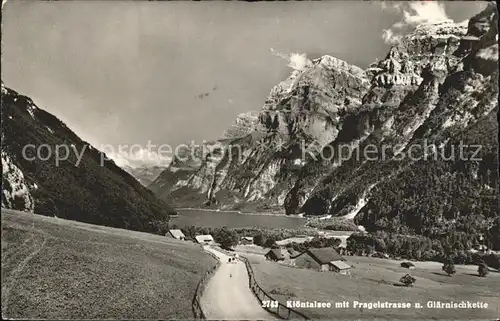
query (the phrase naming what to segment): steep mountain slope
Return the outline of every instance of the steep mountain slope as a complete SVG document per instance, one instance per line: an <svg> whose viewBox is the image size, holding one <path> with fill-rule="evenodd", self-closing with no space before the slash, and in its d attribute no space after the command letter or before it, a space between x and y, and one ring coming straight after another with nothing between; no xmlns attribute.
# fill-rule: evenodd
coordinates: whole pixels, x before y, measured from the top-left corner
<svg viewBox="0 0 500 321"><path fill-rule="evenodd" d="M483 13L470 20L469 29L475 32L477 25L483 25L483 33L479 40L465 39L459 47L470 47L468 54L460 50L454 58L433 62L424 69L423 80L415 91L406 95L402 102L382 124L375 124L375 130L364 140L362 147L375 144L380 152L384 145L393 146L400 145L397 152L384 158L378 155L374 161L362 156L357 159L353 157L322 177L320 183L316 185L300 210L313 214L329 213L354 217L371 231L385 229L396 232L405 232L409 229L420 234L444 233L448 229L461 229L467 232L478 231L486 232L499 214L498 167L498 126L496 115L498 108L498 74L497 13L495 7L490 7L488 16ZM290 193L286 210L293 212L299 210ZM295 186L297 195L304 190L303 186ZM424 150L425 146L434 146L438 151ZM485 15L488 19L489 29L484 27ZM309 166L301 175L308 177ZM407 157L396 157L404 152ZM459 146L465 146L462 153Z"/></svg>
<svg viewBox="0 0 500 321"><path fill-rule="evenodd" d="M2 130L1 134L2 150L2 207L32 212L95 224L153 232L160 232L174 210L168 205L157 199L153 193L142 186L132 177L108 159L103 154L81 139L56 117L37 107L30 98L5 87L2 82ZM57 162L57 152L60 160Z"/></svg>
<svg viewBox="0 0 500 321"><path fill-rule="evenodd" d="M397 45L392 47L384 60L374 63L365 71L332 57L326 56L316 60L302 71L294 71L290 77L273 88L259 115L255 130L247 135L222 141L214 151L206 154L178 180L169 168L150 187L163 198L167 195L178 204L188 201L190 206L205 204L221 208L240 208L252 210L284 209L288 213L342 216L362 224L370 231L384 229L394 232L412 232L428 235L445 232L450 229L490 234L499 214L497 140L498 124L495 116L498 109L498 38L496 6L490 5L485 10L471 19L467 26L450 22L420 25ZM476 155L476 145L482 146Z"/></svg>
<svg viewBox="0 0 500 321"><path fill-rule="evenodd" d="M125 171L131 175L139 182L146 187L152 183L166 168L165 166L149 166L145 165L134 167L126 165L127 166L122 167Z"/></svg>

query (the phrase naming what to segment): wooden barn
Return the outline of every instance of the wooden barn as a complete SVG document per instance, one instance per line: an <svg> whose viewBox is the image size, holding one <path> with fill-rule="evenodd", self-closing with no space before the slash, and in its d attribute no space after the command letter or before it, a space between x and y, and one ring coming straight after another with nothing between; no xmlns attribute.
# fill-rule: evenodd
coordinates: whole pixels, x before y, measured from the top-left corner
<svg viewBox="0 0 500 321"><path fill-rule="evenodd" d="M350 275L351 266L347 264L343 261L339 260L335 261L331 261L330 263L329 270L332 271L336 272L343 275Z"/></svg>
<svg viewBox="0 0 500 321"><path fill-rule="evenodd" d="M346 261L335 249L331 248L311 248L301 254L295 258L295 266L305 268L313 269L321 271L333 271L335 267L332 267L330 263L333 261Z"/></svg>
<svg viewBox="0 0 500 321"><path fill-rule="evenodd" d="M272 249L266 253L265 256L266 260L277 261L283 261L287 258L286 251L287 250L281 249Z"/></svg>
<svg viewBox="0 0 500 321"><path fill-rule="evenodd" d="M240 242L240 244L245 245L249 245L254 244L254 239L253 237L243 236L245 237L241 237Z"/></svg>
<svg viewBox="0 0 500 321"><path fill-rule="evenodd" d="M166 236L174 238L180 240L185 240L185 236L181 230L177 229L172 229L171 231L170 229L166 235Z"/></svg>
<svg viewBox="0 0 500 321"><path fill-rule="evenodd" d="M213 237L210 235L198 235L196 236L195 237L196 241L201 244L206 245L214 244L215 243Z"/></svg>

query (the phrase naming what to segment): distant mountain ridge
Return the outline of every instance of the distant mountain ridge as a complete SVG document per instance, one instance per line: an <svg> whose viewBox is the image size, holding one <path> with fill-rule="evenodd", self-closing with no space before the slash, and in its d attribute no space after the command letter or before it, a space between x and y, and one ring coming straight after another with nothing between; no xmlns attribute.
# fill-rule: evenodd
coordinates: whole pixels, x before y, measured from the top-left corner
<svg viewBox="0 0 500 321"><path fill-rule="evenodd" d="M472 18L467 25L448 22L421 25L390 49L386 57L364 70L333 57L323 56L301 71L294 71L289 78L274 87L259 114L255 129L243 136L219 141L219 146L198 162L184 163L178 160L149 186L161 197L181 206L210 206L216 208L264 211L281 209L287 213L304 213L308 215L330 214L353 219L370 231L383 229L398 232L410 230L420 234L433 234L451 228L460 228L491 233L491 223L498 218L498 126L496 115L498 108L498 15L496 5L489 4L485 10ZM399 152L407 152L412 145L426 142L444 147L449 152L463 141L484 146L478 155L480 161L447 160L431 161L396 160L393 153L385 159L370 161L363 157L345 160L327 153L343 144L359 150L369 146L401 146ZM232 145L240 147L239 156L226 150ZM319 154L326 152L329 160L316 159ZM304 159L303 146L308 148ZM426 155L421 151L417 154L422 157Z"/></svg>
<svg viewBox="0 0 500 321"><path fill-rule="evenodd" d="M55 116L37 107L30 98L4 86L2 81L2 130L1 134L2 150L2 207L95 224L159 233L163 231L170 214L176 213L172 207L159 199L150 191L138 183L135 179L93 147L81 139ZM70 151L68 159L56 163L55 150L58 145L67 147ZM75 151L82 157L79 161Z"/></svg>
<svg viewBox="0 0 500 321"><path fill-rule="evenodd" d="M126 165L121 167L132 176L140 183L147 188L167 167L168 166L153 166L143 165L135 167Z"/></svg>

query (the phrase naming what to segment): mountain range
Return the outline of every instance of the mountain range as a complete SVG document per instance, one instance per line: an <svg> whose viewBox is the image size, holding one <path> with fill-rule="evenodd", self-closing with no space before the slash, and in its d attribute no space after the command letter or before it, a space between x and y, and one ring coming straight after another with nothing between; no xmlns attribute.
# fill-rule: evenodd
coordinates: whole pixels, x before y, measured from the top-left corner
<svg viewBox="0 0 500 321"><path fill-rule="evenodd" d="M232 128L227 131L223 138L207 144L186 157L175 157L171 164L149 187L155 194L177 206L194 206L253 211L281 211L288 214L325 215L353 220L370 231L386 230L391 232L433 235L456 229L493 234L493 229L500 229L498 173L498 15L496 5L490 3L485 10L470 19L466 25L447 21L419 26L391 48L384 59L373 63L366 70L327 55L314 60L302 70L296 70L286 79L275 86L259 112L240 115ZM365 154L366 148L375 149L374 158ZM460 150L462 145L463 156L452 155Z"/></svg>
<svg viewBox="0 0 500 321"><path fill-rule="evenodd" d="M384 231L402 234L417 234L433 237L455 230L468 235L484 235L493 247L500 248L500 228L498 172L498 13L495 4L489 4L485 10L470 19L467 24L457 24L450 21L420 25L390 49L385 58L363 69L337 58L326 55L311 61L274 87L260 110L240 114L233 125L218 138L195 148L187 148L175 155L168 167L119 167L104 154L81 139L55 116L37 107L30 98L2 85L2 207L16 209L91 223L161 233L165 230L169 215L176 213L173 207L201 207L266 212L270 211L345 219L364 226L368 232ZM64 159L58 161L56 151L64 152Z"/></svg>
<svg viewBox="0 0 500 321"><path fill-rule="evenodd" d="M166 168L166 166L153 166L143 165L137 166L123 165L122 168L144 186L146 187L152 183Z"/></svg>

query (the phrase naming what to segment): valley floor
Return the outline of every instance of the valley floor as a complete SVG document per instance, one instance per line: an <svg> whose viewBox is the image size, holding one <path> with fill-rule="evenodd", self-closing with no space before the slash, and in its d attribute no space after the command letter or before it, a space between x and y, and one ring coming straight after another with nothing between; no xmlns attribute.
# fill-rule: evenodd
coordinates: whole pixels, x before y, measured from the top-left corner
<svg viewBox="0 0 500 321"><path fill-rule="evenodd" d="M474 319L493 319L500 316L500 301L498 295L500 291L500 272L492 269L487 277L483 278L477 275L477 266L464 266L456 265L456 274L450 278L441 271L442 264L434 262L414 262L416 269L409 271L399 266L401 261L367 257L345 256L348 264L352 266L351 277L337 274L333 272L322 272L285 266L274 262L266 261L263 256L263 252L256 249L245 249L241 247L236 250L250 260L257 280L261 287L284 304L288 300L336 302L350 301L350 308L317 308L301 309L305 314L314 319L338 319L347 320L362 319L371 320L375 318L416 320L431 319L467 320ZM419 303L424 307L420 309L362 309L352 307L354 299L360 302L397 302ZM474 302L487 302L489 306L485 309L431 309L426 307L427 301L458 302L462 300ZM397 286L399 279L408 272L417 279L413 287Z"/></svg>
<svg viewBox="0 0 500 321"><path fill-rule="evenodd" d="M193 319L191 302L198 282L205 272L215 265L215 259L203 252L200 246L188 242L178 241L161 236L94 225L2 209L1 217L2 239L2 269L1 273L2 289L2 318L93 319Z"/></svg>

